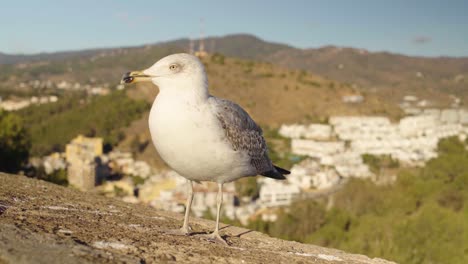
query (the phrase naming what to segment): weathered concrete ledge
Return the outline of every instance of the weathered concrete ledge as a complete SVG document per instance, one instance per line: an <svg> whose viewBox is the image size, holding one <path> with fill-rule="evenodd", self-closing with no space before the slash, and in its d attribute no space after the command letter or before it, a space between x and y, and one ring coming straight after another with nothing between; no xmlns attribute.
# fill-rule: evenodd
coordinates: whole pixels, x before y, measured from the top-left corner
<svg viewBox="0 0 468 264"><path fill-rule="evenodd" d="M364 255L350 254L342 251L272 238L258 232L231 226L223 226L221 233L228 236L229 247L211 243L196 235L187 237L167 235L163 231L179 227L182 221L182 215L156 210L144 205L132 205L116 200L89 193L85 193L46 182L27 178L23 176L11 175L0 173L0 263L162 263L176 262L181 263L379 263L393 263L382 259L372 259ZM192 226L195 231L208 232L213 229L214 223L207 220L191 218Z"/></svg>

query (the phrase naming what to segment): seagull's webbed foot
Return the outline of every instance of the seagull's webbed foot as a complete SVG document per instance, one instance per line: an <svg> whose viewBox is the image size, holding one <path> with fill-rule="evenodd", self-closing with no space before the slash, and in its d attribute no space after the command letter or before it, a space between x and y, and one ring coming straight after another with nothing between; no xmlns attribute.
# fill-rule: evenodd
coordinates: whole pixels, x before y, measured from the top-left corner
<svg viewBox="0 0 468 264"><path fill-rule="evenodd" d="M219 244L226 246L230 246L229 245L217 232L213 232L213 233L201 236L210 242L211 242Z"/></svg>
<svg viewBox="0 0 468 264"><path fill-rule="evenodd" d="M163 232L166 233L164 234L179 236L188 236L192 233L189 231L193 230L189 227L182 227L179 229L171 229Z"/></svg>

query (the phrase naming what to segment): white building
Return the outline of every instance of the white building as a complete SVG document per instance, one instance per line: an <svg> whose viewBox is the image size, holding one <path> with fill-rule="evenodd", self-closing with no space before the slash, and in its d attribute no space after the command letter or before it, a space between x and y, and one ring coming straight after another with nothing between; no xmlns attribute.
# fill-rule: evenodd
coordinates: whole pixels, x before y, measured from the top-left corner
<svg viewBox="0 0 468 264"><path fill-rule="evenodd" d="M347 95L342 97L342 102L347 103L354 103L352 104L362 103L364 101L364 97L361 95Z"/></svg>
<svg viewBox="0 0 468 264"><path fill-rule="evenodd" d="M217 196L218 192L217 188L206 188L197 186L194 189L194 197L191 208L193 213L198 217L202 217L205 212L210 211L215 216L217 212ZM223 213L227 215L231 219L235 218L234 204L235 198L235 192L226 187L231 186L226 184L223 193Z"/></svg>
<svg viewBox="0 0 468 264"><path fill-rule="evenodd" d="M391 123L387 117L345 116L336 116L329 119L330 126L324 125L283 125L280 130L282 135L292 138L291 143L292 153L309 156L318 160L322 166L333 167L340 177L375 178L372 173L362 160L362 154L383 155L388 155L404 164L412 166L420 166L430 159L437 157L437 146L440 139L453 136L466 137L466 129L464 125L468 124L468 111L464 109L426 109L419 115L403 117L398 123ZM292 175L298 186L306 185L304 184L312 179ZM315 135L324 133L322 127L327 127L327 141L319 140ZM417 100L417 98L409 96L405 100L406 104ZM331 176L323 176L327 183L332 181ZM307 139L306 134L314 135L313 139Z"/></svg>
<svg viewBox="0 0 468 264"><path fill-rule="evenodd" d="M263 183L260 190L259 204L263 207L273 207L291 205L292 201L299 197L300 193L300 189L298 186L278 181L271 179L267 178L262 181Z"/></svg>
<svg viewBox="0 0 468 264"><path fill-rule="evenodd" d="M460 124L464 125L468 125L468 110L462 109L459 112L459 118Z"/></svg>
<svg viewBox="0 0 468 264"><path fill-rule="evenodd" d="M61 154L57 152L43 158L43 164L46 174L50 174L57 170L63 169L64 171L67 167L67 165L64 154Z"/></svg>
<svg viewBox="0 0 468 264"><path fill-rule="evenodd" d="M319 163L312 159L306 159L295 165L291 168L291 174L287 176L287 181L293 185L297 186L301 189L310 189L315 187L313 177L319 172L321 168Z"/></svg>
<svg viewBox="0 0 468 264"><path fill-rule="evenodd" d="M320 141L300 139L292 139L291 144L291 148L293 153L301 155L307 155L307 156L321 159L322 158L326 158L337 153L343 152L345 148L345 142L341 141Z"/></svg>
<svg viewBox="0 0 468 264"><path fill-rule="evenodd" d="M7 111L16 111L27 107L31 104L29 100L5 100L0 102L0 108L1 108Z"/></svg>
<svg viewBox="0 0 468 264"><path fill-rule="evenodd" d="M127 175L139 176L143 178L148 178L153 172L150 166L144 161L134 160L132 153L128 152L123 152L116 150L111 152L107 156L109 160L110 160L114 170L117 170Z"/></svg>
<svg viewBox="0 0 468 264"><path fill-rule="evenodd" d="M332 127L330 125L320 124L311 124L307 126L296 124L291 125L282 125L279 130L279 134L285 137L299 139L304 138L302 139L307 139L326 140L330 139L332 131Z"/></svg>
<svg viewBox="0 0 468 264"><path fill-rule="evenodd" d="M455 109L445 109L441 111L441 114L440 118L441 122L445 123L454 124L459 122L459 111Z"/></svg>

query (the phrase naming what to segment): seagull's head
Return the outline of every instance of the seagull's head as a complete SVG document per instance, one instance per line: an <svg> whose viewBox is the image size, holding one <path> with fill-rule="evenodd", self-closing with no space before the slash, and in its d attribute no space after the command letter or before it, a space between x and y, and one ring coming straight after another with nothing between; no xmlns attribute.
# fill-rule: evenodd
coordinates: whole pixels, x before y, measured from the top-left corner
<svg viewBox="0 0 468 264"><path fill-rule="evenodd" d="M121 83L129 84L139 82L152 82L160 88L160 90L169 89L189 89L193 86L207 88L207 79L204 67L201 61L195 56L184 53L180 53L167 56L161 59L150 67L142 71L134 71L126 73L122 78Z"/></svg>

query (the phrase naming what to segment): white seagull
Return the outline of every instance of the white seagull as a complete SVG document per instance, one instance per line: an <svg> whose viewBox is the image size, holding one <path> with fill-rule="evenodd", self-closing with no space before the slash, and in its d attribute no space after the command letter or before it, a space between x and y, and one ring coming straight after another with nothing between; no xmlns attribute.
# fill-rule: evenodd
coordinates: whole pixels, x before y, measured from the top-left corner
<svg viewBox="0 0 468 264"><path fill-rule="evenodd" d="M191 205L193 198L193 182L209 181L218 183L216 227L213 233L209 235L209 239L226 245L225 241L219 234L219 220L222 201L223 184L243 177L260 175L281 180L285 179L284 174L290 174L287 170L274 166L268 156L266 143L262 135L262 130L240 106L233 102L210 95L208 91L208 81L203 64L198 58L192 55L182 53L166 56L146 70L129 72L123 76L122 83L132 83L150 81L159 87L159 92L152 106L149 117L149 127L153 143L161 157L172 169L189 181L189 188L184 221L182 228L175 233L186 235L190 235L190 229L188 224Z"/></svg>

